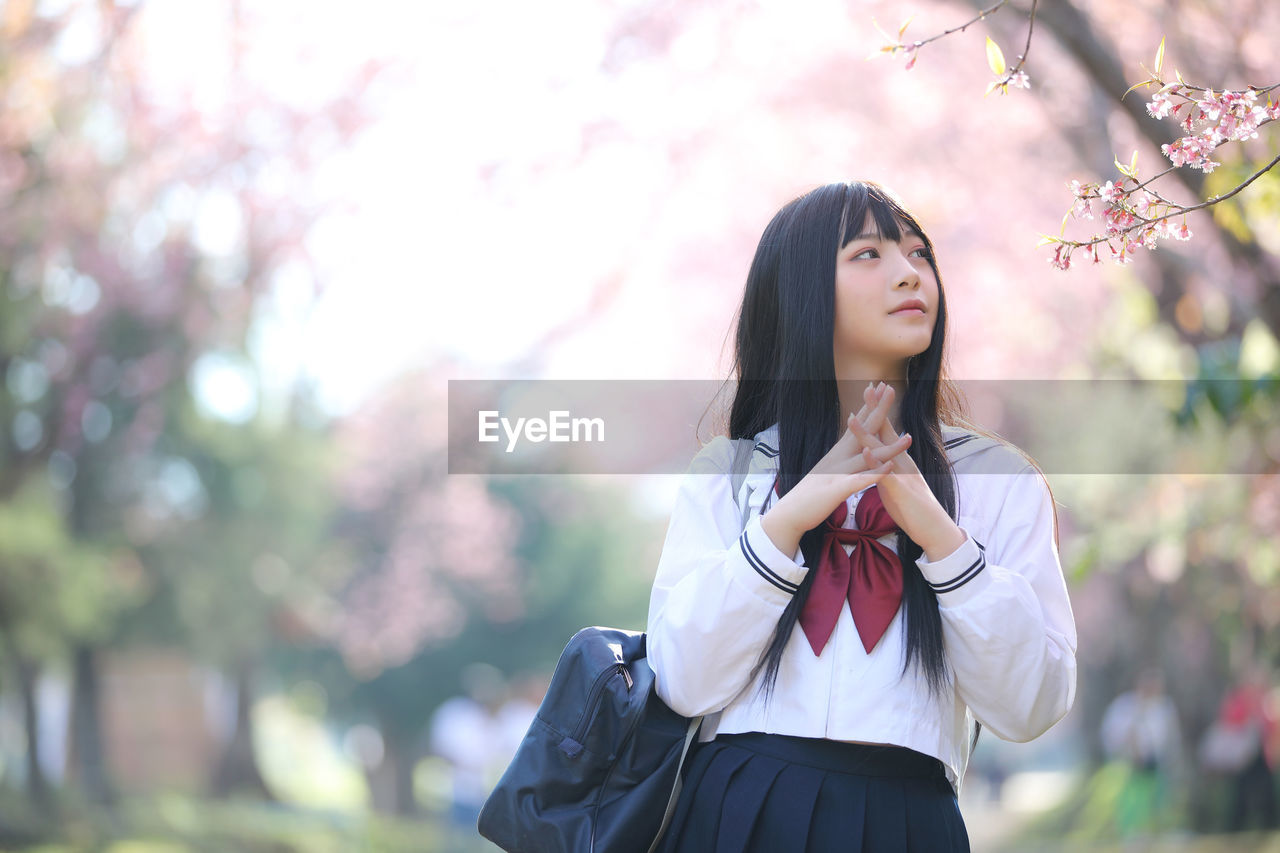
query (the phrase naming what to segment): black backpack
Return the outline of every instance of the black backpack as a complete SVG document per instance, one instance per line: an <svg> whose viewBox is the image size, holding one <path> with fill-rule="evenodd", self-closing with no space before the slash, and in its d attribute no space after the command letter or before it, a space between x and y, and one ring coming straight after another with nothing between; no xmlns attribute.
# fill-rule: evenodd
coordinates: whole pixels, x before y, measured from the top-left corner
<svg viewBox="0 0 1280 853"><path fill-rule="evenodd" d="M647 853L664 828L678 794L679 769L698 723L673 712L654 693L654 673L645 660L645 635L639 632L595 627L578 631L565 647L536 716L510 765L482 808L478 824L481 834L511 853L571 853L594 851Z"/></svg>
<svg viewBox="0 0 1280 853"><path fill-rule="evenodd" d="M647 663L644 633L622 629L594 627L582 629L570 639L557 664L547 692L513 760L483 806L478 821L479 833L510 853L650 853L655 850L673 813L680 789L680 769L702 718L684 718L665 705L654 691L654 673ZM748 470L753 441L738 440L730 479L735 499Z"/></svg>

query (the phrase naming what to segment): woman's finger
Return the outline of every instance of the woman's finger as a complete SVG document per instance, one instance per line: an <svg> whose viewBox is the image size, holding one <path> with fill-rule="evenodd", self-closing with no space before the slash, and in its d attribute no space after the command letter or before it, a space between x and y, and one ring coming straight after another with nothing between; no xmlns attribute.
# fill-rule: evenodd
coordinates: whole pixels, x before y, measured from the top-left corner
<svg viewBox="0 0 1280 853"><path fill-rule="evenodd" d="M865 447L876 448L883 446L886 444L879 436L870 431L868 427L862 422L853 421L850 425L850 431L855 437L861 446ZM898 437L895 435L893 441Z"/></svg>
<svg viewBox="0 0 1280 853"><path fill-rule="evenodd" d="M892 467L891 463L885 462L876 467L848 475L841 489L851 495L880 482L891 472Z"/></svg>
<svg viewBox="0 0 1280 853"><path fill-rule="evenodd" d="M871 453L869 448L864 447L840 463L832 469L832 473L845 476L862 472L879 466L883 460Z"/></svg>
<svg viewBox="0 0 1280 853"><path fill-rule="evenodd" d="M877 402L866 418L860 419L870 434L877 435L881 432L882 426L888 423L888 415L896 394L891 386L882 383L876 388Z"/></svg>
<svg viewBox="0 0 1280 853"><path fill-rule="evenodd" d="M876 462L891 461L905 453L912 443L913 439L908 432L896 438L890 443L873 448L868 448L867 451Z"/></svg>
<svg viewBox="0 0 1280 853"><path fill-rule="evenodd" d="M887 443L896 438L897 434L893 427L886 419L875 432L883 442Z"/></svg>

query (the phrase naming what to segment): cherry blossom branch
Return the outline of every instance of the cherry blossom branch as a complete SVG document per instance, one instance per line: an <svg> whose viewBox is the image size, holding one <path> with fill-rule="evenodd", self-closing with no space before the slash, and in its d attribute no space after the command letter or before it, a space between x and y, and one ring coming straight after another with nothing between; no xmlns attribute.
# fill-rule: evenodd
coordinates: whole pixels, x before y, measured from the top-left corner
<svg viewBox="0 0 1280 853"><path fill-rule="evenodd" d="M1028 28L1024 48L1015 65L1001 83L1003 93L1007 92L1007 86L1011 84L1013 79L1017 74L1026 79L1026 75L1021 71L1028 55L1034 30L1038 0L1032 0L1029 16ZM1025 88L1029 88L1029 77L1026 84Z"/></svg>
<svg viewBox="0 0 1280 853"><path fill-rule="evenodd" d="M1217 93L1211 88L1189 84L1175 69L1176 82L1166 82L1162 75L1165 41L1162 37L1152 70L1144 69L1148 78L1127 89L1120 100L1136 89L1159 87L1145 108L1150 116L1159 120L1171 116L1178 120L1185 134L1160 148L1172 165L1145 180L1139 180L1137 150L1127 166L1115 160L1122 177L1104 184L1070 182L1075 201L1063 220L1062 231L1058 237L1044 236L1040 245L1056 245L1051 264L1060 269L1069 269L1072 251L1084 249L1095 263L1102 261L1097 247L1105 242L1116 262L1127 263L1138 246L1154 250L1159 238L1191 239L1185 216L1234 197L1280 163L1280 156L1229 191L1192 205L1178 204L1150 187L1156 181L1186 166L1209 174L1219 165L1210 156L1223 145L1257 138L1260 129L1280 118L1280 105L1272 100L1271 93L1280 88L1280 83ZM1024 70L1035 28L1039 0L1031 0L1024 50L1012 67L1007 67L1002 51L989 36L986 44L988 64L997 78L987 86L987 95L998 88L1004 95L1010 87L1029 88L1030 82ZM889 42L874 55L905 53L908 70L914 66L921 47L964 30L1008 5L1008 0L1001 0L964 23L927 38L908 43L901 40L912 19L902 23L895 39L876 26ZM1093 201L1102 202L1105 232L1080 241L1064 237L1068 220L1075 218L1093 219ZM1176 228L1169 220L1181 216L1183 220ZM1265 107L1258 101L1265 96Z"/></svg>
<svg viewBox="0 0 1280 853"><path fill-rule="evenodd" d="M1173 165L1144 181L1139 181L1137 151L1128 165L1115 161L1122 178L1102 184L1070 182L1075 201L1063 222L1063 234L1069 218L1093 219L1093 201L1101 201L1105 232L1083 240L1044 236L1041 245L1056 245L1050 262L1059 269L1069 269L1073 251L1082 250L1096 263L1102 261L1097 247L1105 243L1115 261L1126 264L1137 247L1155 248L1159 238L1187 240L1192 236L1185 219L1187 214L1216 205L1238 194L1280 163L1279 156L1227 192L1190 206L1172 201L1148 185L1185 165L1209 173L1218 165L1210 156L1222 146L1259 137L1259 129L1280 119L1280 105L1273 102L1268 94L1280 85L1217 93L1210 89L1191 86L1176 72L1177 82L1166 83L1161 76L1164 40L1156 54L1155 71L1148 71L1148 79L1130 88L1159 86L1146 108L1151 117L1160 119L1186 112L1180 123L1186 135L1161 147ZM1182 223L1175 227L1169 220L1182 216ZM1268 95L1265 107L1258 102L1261 95Z"/></svg>
<svg viewBox="0 0 1280 853"><path fill-rule="evenodd" d="M1056 240L1053 241L1072 248L1084 248L1105 242L1109 244L1112 240L1142 229L1147 226L1167 221L1169 219L1213 206L1234 197L1263 175L1280 164L1279 154L1266 165L1259 169L1232 190L1193 205L1182 205L1167 200L1155 193L1150 193L1164 205L1175 209L1170 212L1149 218L1136 213L1132 214L1137 221L1133 224L1119 229L1106 236L1096 236L1086 241ZM1184 237L1175 237L1186 240L1190 235L1189 229ZM1130 195L1135 190L1129 190Z"/></svg>
<svg viewBox="0 0 1280 853"><path fill-rule="evenodd" d="M1026 41L1022 52L1013 67L1007 67L1003 54L997 44L988 36L986 44L988 63L997 79L988 86L987 95L998 88L1002 94L1007 93L1010 86L1017 88L1030 88L1030 79L1023 70L1029 51L1034 29L1038 0L1032 0ZM910 17L901 25L896 38L885 33L873 19L873 23L889 43L881 47L871 58L887 53L894 56L901 52L907 57L906 69L911 69L914 65L921 47L967 29L974 24L995 13L1008 4L1009 0L1002 0L982 10L973 18L958 26L948 29L929 37L908 43L903 41L902 37L911 21Z"/></svg>

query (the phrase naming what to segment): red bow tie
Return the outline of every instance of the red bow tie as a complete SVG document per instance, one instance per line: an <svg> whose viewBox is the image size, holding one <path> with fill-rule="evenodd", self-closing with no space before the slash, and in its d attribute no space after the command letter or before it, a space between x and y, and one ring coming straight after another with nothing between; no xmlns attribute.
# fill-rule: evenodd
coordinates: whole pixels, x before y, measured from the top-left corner
<svg viewBox="0 0 1280 853"><path fill-rule="evenodd" d="M817 573L800 616L799 621L815 654L819 655L833 632L844 601L848 600L850 611L865 649L870 654L891 623L900 606L903 587L902 565L898 553L876 540L898 529L882 502L877 487L872 486L864 493L855 510L856 529L843 528L848 512L846 503L839 504L828 518ZM855 545L851 553L845 554L843 544Z"/></svg>

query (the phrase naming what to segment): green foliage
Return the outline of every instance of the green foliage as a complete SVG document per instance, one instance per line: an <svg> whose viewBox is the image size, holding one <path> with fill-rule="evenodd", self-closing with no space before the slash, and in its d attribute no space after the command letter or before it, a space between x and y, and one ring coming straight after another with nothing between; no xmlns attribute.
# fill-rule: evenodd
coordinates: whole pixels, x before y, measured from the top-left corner
<svg viewBox="0 0 1280 853"><path fill-rule="evenodd" d="M1274 234L1280 221L1280 177L1273 170L1262 175L1251 184L1247 192L1218 204L1211 209L1215 222L1242 243L1247 244L1257 239L1270 251L1280 250ZM1205 177L1206 193L1212 196L1226 193L1251 176L1263 163L1247 161L1226 163ZM1279 147L1273 140L1272 149Z"/></svg>
<svg viewBox="0 0 1280 853"><path fill-rule="evenodd" d="M45 481L32 481L0 507L0 607L21 608L21 612L9 612L9 618L16 619L15 638L25 654L41 658L52 657L63 651L70 640L101 640L117 615L138 599L138 567L127 550L75 540L68 529L53 489Z"/></svg>
<svg viewBox="0 0 1280 853"><path fill-rule="evenodd" d="M53 853L93 850L115 853L278 853L343 853L353 850L405 853L424 851L447 852L443 822L428 820L409 821L377 817L354 817L292 809L246 801L217 802L170 795L153 798L128 800L116 816L91 810L78 812L77 816L51 832L65 841L26 850Z"/></svg>
<svg viewBox="0 0 1280 853"><path fill-rule="evenodd" d="M163 444L171 459L180 460L196 474L203 497L202 509L195 517L174 519L142 553L161 589L146 618L127 627L125 637L159 639L172 632L198 658L220 665L261 656L274 638L274 615L294 601L309 597L323 571L323 533L332 509L329 450L325 435L288 424L269 424L261 420L241 425L211 419L186 408Z"/></svg>

